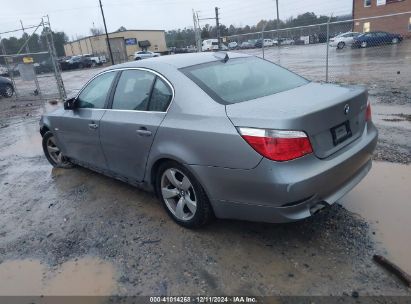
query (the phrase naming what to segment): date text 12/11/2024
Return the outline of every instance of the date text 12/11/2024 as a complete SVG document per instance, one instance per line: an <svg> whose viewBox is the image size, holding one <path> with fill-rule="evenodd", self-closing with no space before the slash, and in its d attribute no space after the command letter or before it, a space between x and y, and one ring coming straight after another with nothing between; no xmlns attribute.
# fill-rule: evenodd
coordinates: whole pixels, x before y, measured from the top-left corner
<svg viewBox="0 0 411 304"><path fill-rule="evenodd" d="M256 303L258 302L256 297L240 296L229 296L231 297L223 296L218 296L214 297L210 296L197 296L193 297L187 296L161 296L157 297L150 297L150 303Z"/></svg>

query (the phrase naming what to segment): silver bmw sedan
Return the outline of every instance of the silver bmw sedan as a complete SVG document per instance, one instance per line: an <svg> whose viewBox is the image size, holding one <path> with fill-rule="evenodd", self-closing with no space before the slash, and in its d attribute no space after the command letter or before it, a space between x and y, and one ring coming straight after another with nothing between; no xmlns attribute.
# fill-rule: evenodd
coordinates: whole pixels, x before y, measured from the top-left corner
<svg viewBox="0 0 411 304"><path fill-rule="evenodd" d="M215 52L166 56L112 66L92 78L75 97L65 101L63 108L41 117L40 130L45 155L53 166L65 168L80 165L156 193L170 215L178 224L191 228L202 226L214 217L267 222L288 222L303 219L336 202L363 179L371 168L371 157L377 143L377 131L371 120L371 111L366 89L311 82L277 65L259 58L243 54Z"/></svg>

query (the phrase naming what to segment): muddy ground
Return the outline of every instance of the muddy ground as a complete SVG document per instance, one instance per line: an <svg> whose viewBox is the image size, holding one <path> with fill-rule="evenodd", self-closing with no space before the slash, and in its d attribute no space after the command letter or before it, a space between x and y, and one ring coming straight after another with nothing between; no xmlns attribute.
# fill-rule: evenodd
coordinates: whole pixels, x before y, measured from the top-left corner
<svg viewBox="0 0 411 304"><path fill-rule="evenodd" d="M401 168L393 171L390 163L376 162L366 184L358 186L355 193L310 219L296 223L278 225L222 220L216 220L202 230L193 231L179 227L169 219L158 200L151 194L85 169L52 169L42 153L38 122L40 114L62 104L53 105L42 100L16 101L0 99L0 283L0 295L22 294L33 295L113 295L199 295L345 295L349 296L382 295L411 295L411 291L396 278L372 262L372 255L380 252L411 271L408 257L411 249L407 240L407 224L411 210L407 200L411 193L407 187L391 188L386 181L408 184L411 174L409 165L393 164ZM395 93L395 88L382 88L382 84L370 90L374 119L380 132L380 138L374 159L406 164L410 162L411 141L410 136L410 92L405 90ZM65 84L72 90L98 70L64 72ZM390 211L383 202L391 198L401 203L390 205L397 210L391 222L387 223L385 213ZM396 224L403 236L396 242L389 242L399 230L387 231L383 229ZM370 214L373 200L379 199L379 212ZM386 195L365 195L377 189Z"/></svg>

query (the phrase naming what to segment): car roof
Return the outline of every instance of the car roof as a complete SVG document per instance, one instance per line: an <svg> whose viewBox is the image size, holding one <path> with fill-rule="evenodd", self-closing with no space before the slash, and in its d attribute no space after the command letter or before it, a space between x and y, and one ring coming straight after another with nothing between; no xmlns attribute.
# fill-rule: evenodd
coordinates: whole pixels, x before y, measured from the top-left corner
<svg viewBox="0 0 411 304"><path fill-rule="evenodd" d="M178 69L195 65L221 60L227 53L230 58L253 57L246 54L241 53L229 52L202 52L200 53L195 53L181 54L169 55L158 57L146 59L139 61L134 61L112 66L106 69L108 70L112 69L127 68L139 67L160 65L170 65ZM218 53L218 57L216 56Z"/></svg>

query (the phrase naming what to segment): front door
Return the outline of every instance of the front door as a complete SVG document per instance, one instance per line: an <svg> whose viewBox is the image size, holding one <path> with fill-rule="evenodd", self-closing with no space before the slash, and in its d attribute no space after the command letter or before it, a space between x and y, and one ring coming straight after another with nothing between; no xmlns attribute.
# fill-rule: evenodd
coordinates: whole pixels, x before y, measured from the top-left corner
<svg viewBox="0 0 411 304"><path fill-rule="evenodd" d="M100 123L100 137L103 150L108 162L109 169L114 173L131 181L141 181L144 176L147 159L157 130L165 116L169 104L172 98L172 90L168 84L160 77L153 73L145 70L133 69L123 71L119 79L112 101L112 109L107 110Z"/></svg>
<svg viewBox="0 0 411 304"><path fill-rule="evenodd" d="M88 83L86 87L82 90L75 103L75 109L71 110L66 110L58 126L57 137L63 153L70 158L86 163L91 166L102 169L106 169L107 165L100 143L99 133L100 127L100 121L106 111L105 108L108 99L111 86L116 75L116 72L108 72L98 76Z"/></svg>

